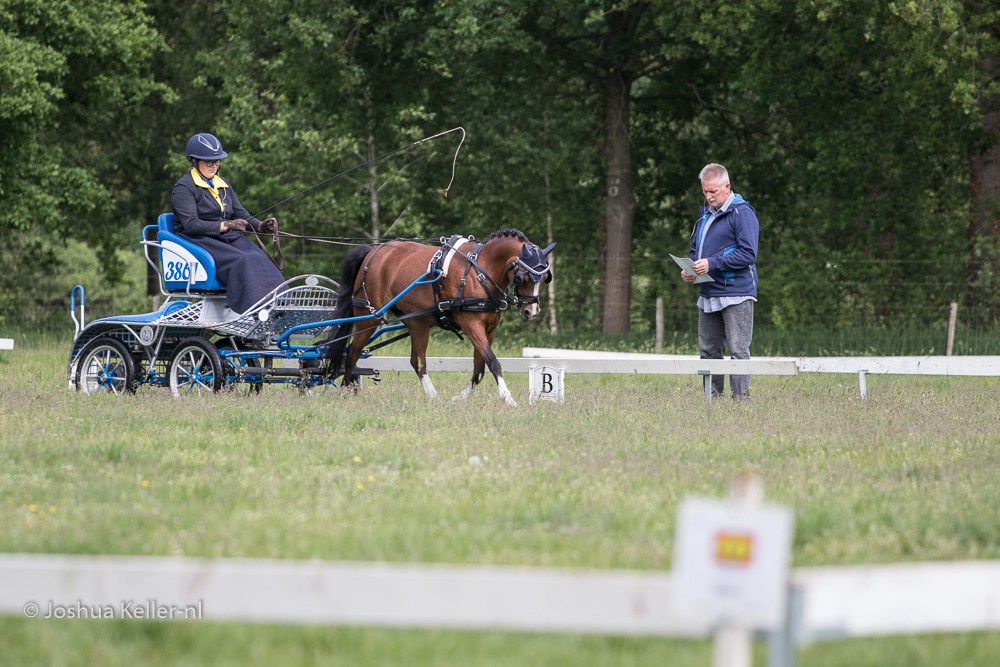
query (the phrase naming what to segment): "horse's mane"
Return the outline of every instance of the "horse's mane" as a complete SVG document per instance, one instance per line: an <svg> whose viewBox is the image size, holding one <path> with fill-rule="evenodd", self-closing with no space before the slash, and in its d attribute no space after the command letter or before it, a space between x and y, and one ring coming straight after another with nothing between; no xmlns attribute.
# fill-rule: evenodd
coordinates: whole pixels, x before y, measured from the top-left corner
<svg viewBox="0 0 1000 667"><path fill-rule="evenodd" d="M515 237L520 241L524 243L530 243L527 237L520 231L513 228L509 228L496 231L492 233L485 239L484 244L493 239L503 237Z"/></svg>

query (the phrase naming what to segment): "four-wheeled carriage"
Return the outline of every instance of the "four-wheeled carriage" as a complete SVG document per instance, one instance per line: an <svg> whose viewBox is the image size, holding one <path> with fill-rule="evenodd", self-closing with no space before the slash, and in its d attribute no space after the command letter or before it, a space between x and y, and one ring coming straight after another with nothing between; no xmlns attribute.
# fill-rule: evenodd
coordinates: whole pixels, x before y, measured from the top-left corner
<svg viewBox="0 0 1000 667"><path fill-rule="evenodd" d="M329 331L337 299L335 282L322 276L306 275L290 279L244 313L233 313L226 305L225 285L216 279L214 261L208 252L173 233L173 214L163 214L156 225L144 228L142 245L158 249L159 266L150 261L160 277L165 303L157 312L104 318L85 324L84 288L77 286L71 295L71 315L76 326L67 372L69 387L88 393L105 391L117 394L131 392L144 385L168 387L175 397L215 392L225 387L258 390L263 383L293 384L304 390L319 384L334 384L334 378L325 374L325 349L308 343ZM75 298L79 291L81 319L77 320ZM400 327L385 327L374 334L373 338ZM146 240L147 230L156 230L156 241Z"/></svg>

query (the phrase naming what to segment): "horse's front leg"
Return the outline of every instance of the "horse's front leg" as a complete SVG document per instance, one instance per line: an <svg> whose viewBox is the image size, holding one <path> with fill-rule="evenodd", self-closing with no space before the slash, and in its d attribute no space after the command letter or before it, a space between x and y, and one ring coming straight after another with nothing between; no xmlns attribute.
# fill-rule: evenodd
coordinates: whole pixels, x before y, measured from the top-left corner
<svg viewBox="0 0 1000 667"><path fill-rule="evenodd" d="M432 383L427 371L426 352L429 340L429 326L414 323L411 325L408 321L407 326L411 341L411 366L417 374L428 399L438 399L438 394Z"/></svg>
<svg viewBox="0 0 1000 667"><path fill-rule="evenodd" d="M491 349L492 335L486 333L481 323L476 323L465 330L477 354L481 355L487 367L494 376L497 382L500 398L509 406L516 407L516 403L503 378L500 363ZM474 387L476 375L474 371L473 382Z"/></svg>

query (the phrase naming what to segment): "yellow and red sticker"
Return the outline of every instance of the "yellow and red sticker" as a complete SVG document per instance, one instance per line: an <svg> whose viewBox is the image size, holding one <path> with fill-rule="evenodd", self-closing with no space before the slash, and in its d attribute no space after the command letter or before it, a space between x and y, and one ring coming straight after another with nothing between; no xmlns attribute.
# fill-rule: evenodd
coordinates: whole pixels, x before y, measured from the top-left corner
<svg viewBox="0 0 1000 667"><path fill-rule="evenodd" d="M716 538L716 552L715 556L718 563L723 565L742 566L750 565L753 555L753 535L746 533L719 532Z"/></svg>

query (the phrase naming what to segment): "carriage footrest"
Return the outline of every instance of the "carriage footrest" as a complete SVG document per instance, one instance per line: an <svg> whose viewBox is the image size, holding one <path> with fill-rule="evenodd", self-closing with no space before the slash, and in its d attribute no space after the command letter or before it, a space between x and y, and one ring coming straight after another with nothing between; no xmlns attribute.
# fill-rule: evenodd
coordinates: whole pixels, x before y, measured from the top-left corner
<svg viewBox="0 0 1000 667"><path fill-rule="evenodd" d="M267 376L292 377L302 377L302 370L294 368L281 368L263 369L253 368L248 370L248 374L254 375L261 374ZM375 369L365 368L354 368L353 375L378 375L379 371ZM326 374L325 369L318 367L305 369L309 375L322 376Z"/></svg>

